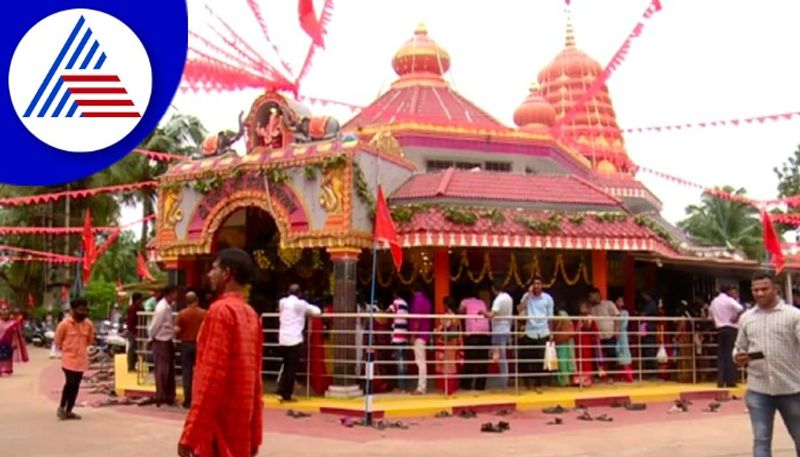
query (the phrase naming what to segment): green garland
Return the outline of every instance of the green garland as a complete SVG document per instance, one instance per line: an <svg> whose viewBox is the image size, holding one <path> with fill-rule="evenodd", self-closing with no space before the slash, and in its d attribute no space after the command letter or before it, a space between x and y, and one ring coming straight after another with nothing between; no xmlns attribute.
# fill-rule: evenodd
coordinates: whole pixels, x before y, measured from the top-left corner
<svg viewBox="0 0 800 457"><path fill-rule="evenodd" d="M577 226L581 226L584 221L585 215L583 214L576 214L568 216L568 220L573 224Z"/></svg>
<svg viewBox="0 0 800 457"><path fill-rule="evenodd" d="M613 212L605 212L601 213L596 213L591 215L597 222L602 223L606 223L623 222L628 219L628 215L623 213Z"/></svg>
<svg viewBox="0 0 800 457"><path fill-rule="evenodd" d="M199 193L204 194L221 188L224 182L222 178L219 175L204 179L197 179L188 183L188 187L190 187Z"/></svg>
<svg viewBox="0 0 800 457"><path fill-rule="evenodd" d="M346 155L342 153L335 156L326 157L322 162L306 165L304 168L304 173L305 179L311 181L316 179L318 172L322 172L331 169L344 167L347 163L347 159Z"/></svg>
<svg viewBox="0 0 800 457"><path fill-rule="evenodd" d="M635 216L634 221L637 225L648 228L660 238L662 239L672 246L677 248L680 244L678 240L674 236L661 226L651 219L644 215Z"/></svg>
<svg viewBox="0 0 800 457"><path fill-rule="evenodd" d="M354 181L357 195L362 202L367 206L369 218L374 220L376 200L370 191L363 172L359 164L354 162L353 167Z"/></svg>
<svg viewBox="0 0 800 457"><path fill-rule="evenodd" d="M316 179L317 173L316 174L317 168L313 165L306 165L304 168L304 176L306 180L312 181Z"/></svg>
<svg viewBox="0 0 800 457"><path fill-rule="evenodd" d="M452 223L472 226L477 222L478 216L476 213L456 207L444 207L442 210L446 220Z"/></svg>
<svg viewBox="0 0 800 457"><path fill-rule="evenodd" d="M514 221L525 227L532 232L541 235L549 235L559 230L561 223L561 215L553 213L544 219L539 219L528 217L519 216Z"/></svg>

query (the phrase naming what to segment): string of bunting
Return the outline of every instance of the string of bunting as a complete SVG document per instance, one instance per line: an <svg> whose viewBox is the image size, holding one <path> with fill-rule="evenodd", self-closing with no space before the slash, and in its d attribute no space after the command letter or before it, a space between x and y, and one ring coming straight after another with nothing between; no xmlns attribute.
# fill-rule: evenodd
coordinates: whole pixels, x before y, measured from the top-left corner
<svg viewBox="0 0 800 457"><path fill-rule="evenodd" d="M71 260L67 259L61 259L44 257L22 256L10 256L0 255L0 263L38 263L61 264L67 264L76 263L80 262L80 259L75 259Z"/></svg>
<svg viewBox="0 0 800 457"><path fill-rule="evenodd" d="M277 46L273 42L269 34L266 22L260 10L259 6L255 0L247 0L248 5L261 30L266 41L272 48L288 75L292 75L293 73L289 64L283 59Z"/></svg>
<svg viewBox="0 0 800 457"><path fill-rule="evenodd" d="M134 153L148 157L150 159L158 161L182 161L189 160L190 157L172 154L160 152L141 149L134 149Z"/></svg>
<svg viewBox="0 0 800 457"><path fill-rule="evenodd" d="M302 81L310 70L317 46L317 44L312 40L302 67L297 77L294 82L294 87L299 90ZM323 36L327 34L327 26L332 18L333 10L333 0L325 0L318 22L319 32L320 36Z"/></svg>
<svg viewBox="0 0 800 457"><path fill-rule="evenodd" d="M26 254L31 256L35 256L43 258L60 259L69 262L76 262L82 260L77 257L59 254L31 249L12 246L4 245L0 245L0 252L6 252Z"/></svg>
<svg viewBox="0 0 800 457"><path fill-rule="evenodd" d="M91 197L103 193L126 192L156 187L158 183L155 181L145 181L140 183L101 187L89 189L72 190L60 192L19 197L0 198L0 206L14 207L26 205L47 203L57 201L63 198L77 199Z"/></svg>
<svg viewBox="0 0 800 457"><path fill-rule="evenodd" d="M635 26L618 50L611 59L602 72L594 80L591 86L587 89L573 106L567 111L563 117L554 124L553 130L558 132L563 125L569 125L574 119L577 114L582 111L585 105L596 96L616 69L623 63L630 50L633 40L640 37L648 20L662 9L660 0L651 0L640 21Z"/></svg>
<svg viewBox="0 0 800 457"><path fill-rule="evenodd" d="M326 106L331 104L345 107L349 109L353 112L357 112L359 110L363 108L362 106L345 102L323 98L299 95L298 100L306 102L312 105L317 105Z"/></svg>
<svg viewBox="0 0 800 457"><path fill-rule="evenodd" d="M0 235L68 235L81 234L85 231L83 227L14 227L6 226L0 228ZM121 226L97 227L92 227L93 233L109 233L148 221L153 220L156 216L154 213L146 217L130 222Z"/></svg>

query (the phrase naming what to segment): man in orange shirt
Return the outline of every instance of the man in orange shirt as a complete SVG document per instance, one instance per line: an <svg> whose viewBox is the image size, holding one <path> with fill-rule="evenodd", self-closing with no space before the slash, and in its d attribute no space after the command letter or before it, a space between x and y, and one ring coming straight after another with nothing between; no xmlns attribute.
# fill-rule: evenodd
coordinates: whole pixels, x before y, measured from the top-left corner
<svg viewBox="0 0 800 457"><path fill-rule="evenodd" d="M196 344L197 336L206 313L207 312L198 306L198 296L192 291L186 293L185 297L187 306L178 313L175 329L176 335L180 342L181 356L181 372L183 383L184 400L183 404L184 408L189 408L192 402L191 399L193 375L196 359Z"/></svg>
<svg viewBox="0 0 800 457"><path fill-rule="evenodd" d="M62 369L65 375L66 380L57 414L58 418L64 420L82 418L78 415L72 412L78 395L83 372L87 370L89 364L87 348L94 342L94 331L93 324L88 319L88 302L83 298L77 298L70 303L71 312L57 327L54 339L54 343L61 352Z"/></svg>
<svg viewBox="0 0 800 457"><path fill-rule="evenodd" d="M242 287L250 281L253 273L253 263L249 255L241 249L225 249L219 253L208 274L211 286L219 295L206 314L197 342L197 363L194 374L194 396L178 446L178 455L182 457L201 456L249 457L257 454L262 441L262 423L263 397L261 371L263 335L260 318L244 300Z"/></svg>

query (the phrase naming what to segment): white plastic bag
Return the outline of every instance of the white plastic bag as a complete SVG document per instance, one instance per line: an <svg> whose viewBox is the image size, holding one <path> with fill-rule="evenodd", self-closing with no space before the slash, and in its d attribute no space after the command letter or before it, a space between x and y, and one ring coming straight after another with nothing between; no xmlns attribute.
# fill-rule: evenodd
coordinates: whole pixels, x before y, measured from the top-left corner
<svg viewBox="0 0 800 457"><path fill-rule="evenodd" d="M660 364L666 364L669 360L667 352L665 346L662 344L659 348L659 349L656 356L656 361Z"/></svg>
<svg viewBox="0 0 800 457"><path fill-rule="evenodd" d="M548 341L545 346L544 361L544 371L558 371L558 359L555 342L551 341Z"/></svg>

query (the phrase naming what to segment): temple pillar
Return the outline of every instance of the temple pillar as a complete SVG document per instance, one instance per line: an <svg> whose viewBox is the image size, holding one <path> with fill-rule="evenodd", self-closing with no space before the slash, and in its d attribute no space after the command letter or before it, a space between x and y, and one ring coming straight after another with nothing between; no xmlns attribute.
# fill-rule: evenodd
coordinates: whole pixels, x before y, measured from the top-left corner
<svg viewBox="0 0 800 457"><path fill-rule="evenodd" d="M450 255L447 247L439 247L434 249L434 309L436 314L443 314L445 311L444 298L450 295L450 273L451 269L450 264Z"/></svg>
<svg viewBox="0 0 800 457"><path fill-rule="evenodd" d="M332 378L332 383L325 396L345 398L363 395L354 376L356 375L355 364L356 357L355 342L356 318L337 317L332 319L334 332L331 339L334 346L334 360ZM333 307L334 313L356 313L357 262L361 249L357 248L328 248L333 267L334 286L333 295Z"/></svg>
<svg viewBox="0 0 800 457"><path fill-rule="evenodd" d="M637 281L635 267L635 258L629 254L624 254L623 257L622 271L624 292L623 295L626 308L631 311L636 309L636 286Z"/></svg>
<svg viewBox="0 0 800 457"><path fill-rule="evenodd" d="M607 257L607 251L603 250L592 251L592 281L594 286L600 290L601 299L607 299L608 293L608 276L607 272L608 268Z"/></svg>

